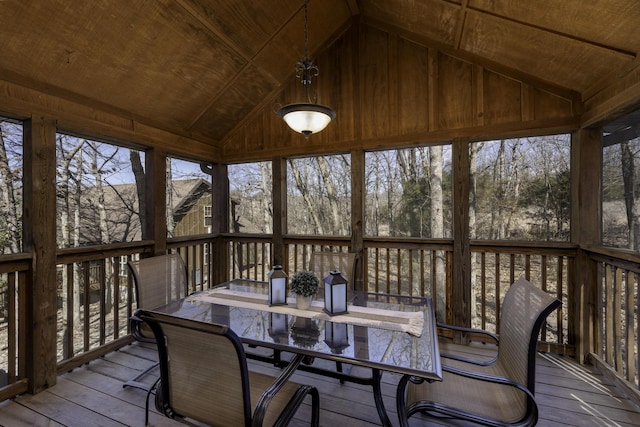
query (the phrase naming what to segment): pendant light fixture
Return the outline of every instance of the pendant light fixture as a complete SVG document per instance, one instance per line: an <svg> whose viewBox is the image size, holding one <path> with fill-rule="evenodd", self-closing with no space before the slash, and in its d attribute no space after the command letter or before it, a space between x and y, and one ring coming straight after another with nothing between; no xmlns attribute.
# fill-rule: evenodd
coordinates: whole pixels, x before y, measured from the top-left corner
<svg viewBox="0 0 640 427"><path fill-rule="evenodd" d="M296 65L296 78L300 78L305 90L307 103L297 103L287 105L279 109L278 114L287 124L291 129L304 135L307 137L324 129L336 115L335 111L329 107L317 104L317 92L314 92L312 100L311 91L312 78L318 76L319 72L318 68L308 56L308 0L305 0L304 9L304 35L305 39L304 56Z"/></svg>

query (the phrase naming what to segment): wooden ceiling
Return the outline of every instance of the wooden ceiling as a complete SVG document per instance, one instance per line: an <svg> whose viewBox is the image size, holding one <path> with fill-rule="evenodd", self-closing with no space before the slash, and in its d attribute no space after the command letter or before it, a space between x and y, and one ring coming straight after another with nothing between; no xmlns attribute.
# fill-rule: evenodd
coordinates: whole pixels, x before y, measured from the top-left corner
<svg viewBox="0 0 640 427"><path fill-rule="evenodd" d="M294 65L304 52L303 21L303 0L152 0L146 1L0 0L0 80L16 84L214 145L224 141L248 116L271 103L293 78ZM640 46L640 8L635 0L459 0L309 0L309 49L312 56L325 51L356 22L395 33L403 38L524 81L538 82L574 94L584 102L617 79L620 71L635 66Z"/></svg>

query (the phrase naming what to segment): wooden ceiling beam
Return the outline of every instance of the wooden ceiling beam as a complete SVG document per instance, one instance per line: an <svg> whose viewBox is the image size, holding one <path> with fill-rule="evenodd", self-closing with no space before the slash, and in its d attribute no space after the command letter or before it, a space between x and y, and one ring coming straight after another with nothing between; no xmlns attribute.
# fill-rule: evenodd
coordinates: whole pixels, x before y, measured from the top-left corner
<svg viewBox="0 0 640 427"><path fill-rule="evenodd" d="M465 27L467 12L467 8L470 0L463 0L460 6L459 15L454 33L454 49L460 49L461 42Z"/></svg>

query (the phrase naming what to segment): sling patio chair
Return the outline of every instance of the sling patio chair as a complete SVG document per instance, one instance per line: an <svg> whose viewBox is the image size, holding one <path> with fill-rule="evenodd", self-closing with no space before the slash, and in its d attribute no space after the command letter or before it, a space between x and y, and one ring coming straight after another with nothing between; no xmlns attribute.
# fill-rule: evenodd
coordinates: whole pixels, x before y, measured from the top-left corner
<svg viewBox="0 0 640 427"><path fill-rule="evenodd" d="M534 426L538 418L538 409L534 396L537 343L540 329L547 316L561 305L560 301L522 278L513 283L505 295L501 310L499 336L481 330L443 325L438 326L461 332L483 334L497 341L497 356L491 360L483 359L474 360L470 357L442 354L443 381L430 383L408 375L403 376L398 383L396 399L397 412L401 426L409 426L408 418L417 413L439 417L462 419L489 426Z"/></svg>
<svg viewBox="0 0 640 427"><path fill-rule="evenodd" d="M150 325L156 338L160 363L160 380L147 395L145 414L145 426L148 421L150 395L155 392L155 408L167 417L174 418L178 417L218 426L287 426L307 396L311 395L311 425L319 426L319 393L315 387L288 381L304 357L298 354L276 378L264 374L249 371L243 345L237 335L227 326L176 317L156 312L142 311L138 316Z"/></svg>
<svg viewBox="0 0 640 427"><path fill-rule="evenodd" d="M133 337L140 342L155 342L153 334L147 325L142 322L137 314L142 309L152 309L184 297L187 292L187 272L185 264L179 254L168 254L132 261L128 261L127 266L133 277L137 309L129 320ZM133 387L148 391L150 386L140 381L144 377L159 365L155 363L132 379L124 383L122 387Z"/></svg>

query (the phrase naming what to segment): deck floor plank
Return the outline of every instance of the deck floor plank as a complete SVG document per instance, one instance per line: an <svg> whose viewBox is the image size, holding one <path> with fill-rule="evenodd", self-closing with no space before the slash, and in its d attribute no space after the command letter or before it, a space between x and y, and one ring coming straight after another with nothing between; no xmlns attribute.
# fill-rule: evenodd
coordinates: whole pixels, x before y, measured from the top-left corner
<svg viewBox="0 0 640 427"><path fill-rule="evenodd" d="M151 344L134 343L118 351L109 354L59 377L57 385L35 396L25 395L0 404L0 426L7 427L40 426L48 427L69 426L143 426L146 391L122 387L123 382L150 366L158 359ZM640 425L640 410L627 399L602 375L594 367L579 365L569 358L543 353L537 361L536 396L539 405L540 415L538 427L578 426L604 426L627 427ZM329 427L351 426L358 427L371 427L380 425L370 386L348 383L342 384L337 380L298 370L292 380L317 386L321 396L321 425ZM399 376L385 373L382 384L383 398L391 420L396 422L395 393ZM469 426L469 423L433 419L417 415L412 418L411 426ZM151 425L158 427L173 427L185 424L167 418L156 412L152 402ZM296 415L291 425L297 427L307 426L311 408L305 404ZM277 374L278 368L251 360L249 368L273 375ZM158 376L157 368L143 380L150 385ZM358 368L365 376L369 370ZM331 362L315 360L319 364Z"/></svg>

